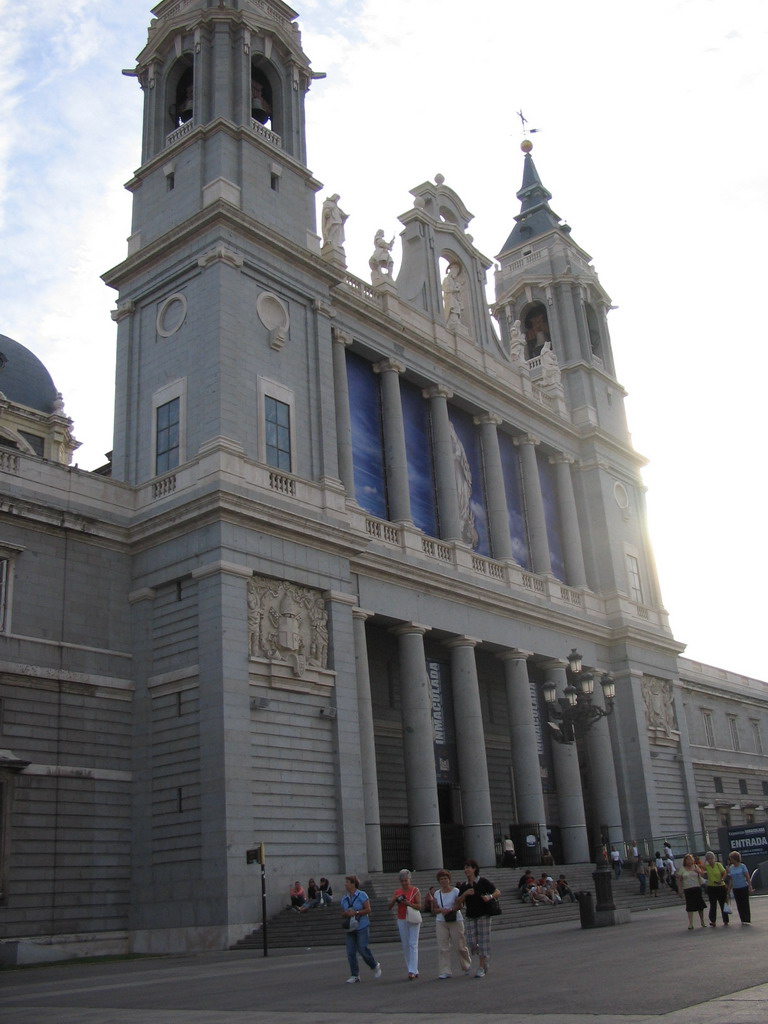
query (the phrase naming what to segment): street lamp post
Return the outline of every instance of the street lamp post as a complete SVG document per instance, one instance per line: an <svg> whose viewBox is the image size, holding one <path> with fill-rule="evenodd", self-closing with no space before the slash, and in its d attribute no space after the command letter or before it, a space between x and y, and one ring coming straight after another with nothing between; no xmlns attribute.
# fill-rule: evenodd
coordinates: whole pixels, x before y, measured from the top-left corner
<svg viewBox="0 0 768 1024"><path fill-rule="evenodd" d="M571 744L584 737L596 722L611 715L614 709L615 679L609 672L603 672L599 678L605 700L605 709L593 703L595 674L584 669L582 655L574 648L568 656L567 683L562 696L558 696L556 686L551 680L542 685L542 689L547 709L548 723L557 742L564 744ZM600 844L595 851L595 871L592 876L595 884L597 912L606 911L613 913L615 909L612 893L612 874L604 846Z"/></svg>
<svg viewBox="0 0 768 1024"><path fill-rule="evenodd" d="M584 668L581 654L574 648L568 656L567 684L563 696L558 697L555 683L550 681L543 684L542 689L548 711L548 723L554 734L554 738L561 743L572 743L585 735L596 721L611 714L614 708L615 688L615 678L608 672L601 673L600 682L605 698L606 708L593 704L595 674Z"/></svg>

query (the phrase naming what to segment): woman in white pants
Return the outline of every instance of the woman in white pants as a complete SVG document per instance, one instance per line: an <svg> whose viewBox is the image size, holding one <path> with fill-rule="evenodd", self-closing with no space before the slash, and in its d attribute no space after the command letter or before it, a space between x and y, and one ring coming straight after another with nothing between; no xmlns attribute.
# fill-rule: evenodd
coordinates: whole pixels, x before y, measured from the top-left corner
<svg viewBox="0 0 768 1024"><path fill-rule="evenodd" d="M400 887L396 889L388 905L390 910L397 905L397 924L404 953L409 980L415 980L418 976L418 945L421 917L421 899L419 889L411 884L411 873L407 868L399 872ZM412 918L418 916L418 922L408 919L410 909Z"/></svg>

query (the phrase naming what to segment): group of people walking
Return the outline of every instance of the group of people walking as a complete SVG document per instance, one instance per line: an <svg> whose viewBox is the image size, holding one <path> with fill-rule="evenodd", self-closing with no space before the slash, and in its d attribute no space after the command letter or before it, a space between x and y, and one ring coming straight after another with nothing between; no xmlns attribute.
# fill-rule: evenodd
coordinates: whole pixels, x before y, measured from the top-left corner
<svg viewBox="0 0 768 1024"><path fill-rule="evenodd" d="M685 901L689 931L694 929L694 915L698 914L702 928L707 927L703 917L707 905L704 899L704 888L706 888L709 905L709 927L716 927L719 907L723 926L728 926L731 913L730 900L732 895L742 925L751 925L750 895L753 891L749 871L737 851L730 852L726 866L718 862L713 851L708 851L705 856L703 864L698 863L692 854L686 854L677 873L678 893Z"/></svg>
<svg viewBox="0 0 768 1024"><path fill-rule="evenodd" d="M473 954L478 954L479 962L474 977L484 978L490 969L490 950L491 918L500 912L498 901L501 894L492 881L480 875L477 861L468 860L464 867L465 881L455 886L449 871L441 868L436 875L438 886L423 901L419 888L412 884L411 872L404 868L399 875L399 884L389 901L389 910L396 910L396 919L405 961L408 981L419 978L419 936L424 913L430 913L435 917L438 948L438 978L443 981L452 977L452 954L456 955L462 974L471 974ZM345 893L341 900L342 921L346 937L346 950L351 973L346 983L360 982L358 955L372 971L375 979L381 977L381 966L370 950L369 939L370 899L359 887L357 876L346 876Z"/></svg>
<svg viewBox="0 0 768 1024"><path fill-rule="evenodd" d="M436 874L437 884L423 900L419 889L412 882L411 872L404 868L399 875L399 883L388 903L389 910L394 910L409 982L419 978L419 938L424 913L435 916L438 951L438 978L443 981L453 976L452 957L457 958L460 971L467 976L471 973L473 955L478 955L478 966L473 977L484 978L490 970L491 918L500 912L498 901L501 894L493 882L481 875L477 861L468 860L464 867L465 880L456 886L448 869L440 869ZM694 915L698 913L701 927L706 927L704 888L709 902L709 927L716 927L719 907L723 925L729 925L731 896L734 900L742 925L751 923L749 897L753 890L749 872L737 851L730 853L725 867L711 850L700 864L692 854L687 854L672 875L679 894L685 901L689 931L694 928ZM369 945L370 900L356 876L350 875L345 878L345 892L340 902L350 973L347 983L360 982L359 957L372 970L374 978L381 978L382 970ZM651 890L658 887L659 873L653 860L648 862ZM529 880L538 885L527 871L520 883L521 890ZM566 894L574 898L563 875ZM647 873L635 871L639 878Z"/></svg>

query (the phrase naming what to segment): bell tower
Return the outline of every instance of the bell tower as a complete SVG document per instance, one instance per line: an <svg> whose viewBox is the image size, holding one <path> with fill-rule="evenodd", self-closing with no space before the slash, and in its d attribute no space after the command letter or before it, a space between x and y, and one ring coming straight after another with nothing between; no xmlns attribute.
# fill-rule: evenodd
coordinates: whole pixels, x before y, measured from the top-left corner
<svg viewBox="0 0 768 1024"><path fill-rule="evenodd" d="M525 155L522 184L517 194L521 207L514 226L497 259L495 314L499 321L503 339L508 346L522 335L525 344L522 359L538 361L544 351L553 353L563 373L574 421L598 424L627 439L622 403L613 399L624 394L616 381L607 317L612 302L599 280L589 254L573 240L570 227L549 206L552 195L543 185L532 158L533 143L526 138L520 146Z"/></svg>
<svg viewBox="0 0 768 1024"><path fill-rule="evenodd" d="M257 405L242 393L243 373L257 377L256 338L264 333L273 348L289 336L292 311L285 267L319 257L314 195L321 186L306 167L304 101L314 74L301 45L296 13L281 0L164 0L154 8L147 43L128 75L136 77L144 93L142 164L127 185L134 198L127 259L103 278L120 292L113 318L119 323L113 476L134 485L174 468L216 438L226 438L250 457L257 457L257 430L248 413Z"/></svg>

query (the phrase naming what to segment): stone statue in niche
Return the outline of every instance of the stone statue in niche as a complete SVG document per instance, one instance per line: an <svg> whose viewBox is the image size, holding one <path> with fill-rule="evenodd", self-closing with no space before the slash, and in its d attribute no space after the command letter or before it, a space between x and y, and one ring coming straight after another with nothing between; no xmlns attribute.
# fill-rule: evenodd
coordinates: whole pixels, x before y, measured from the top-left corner
<svg viewBox="0 0 768 1024"><path fill-rule="evenodd" d="M559 385L561 382L561 374L557 358L552 348L550 341L547 339L542 348L540 354L542 374L541 381L543 385Z"/></svg>
<svg viewBox="0 0 768 1024"><path fill-rule="evenodd" d="M323 204L321 225L323 245L342 250L345 239L345 230L344 225L349 216L339 208L339 194L334 194L326 199Z"/></svg>
<svg viewBox="0 0 768 1024"><path fill-rule="evenodd" d="M369 266L371 270L371 280L373 285L379 284L386 280L391 280L394 264L391 253L395 241L394 236L390 242L386 241L383 229L378 229L374 238L374 250L369 260Z"/></svg>
<svg viewBox="0 0 768 1024"><path fill-rule="evenodd" d="M522 332L520 319L514 321L510 329L510 355L513 363L521 363L525 361L526 345L525 337Z"/></svg>
<svg viewBox="0 0 768 1024"><path fill-rule="evenodd" d="M642 694L646 710L647 727L658 735L668 739L676 739L679 735L675 714L672 681L644 675L642 682Z"/></svg>
<svg viewBox="0 0 768 1024"><path fill-rule="evenodd" d="M249 655L253 658L265 658L274 662L283 662L289 665L296 676L303 677L308 667L327 669L328 641L327 615L322 597L318 592L283 581L255 576L248 584L248 609Z"/></svg>
<svg viewBox="0 0 768 1024"><path fill-rule="evenodd" d="M442 283L444 317L449 328L457 327L461 321L464 308L462 297L461 267L457 262L449 265Z"/></svg>

